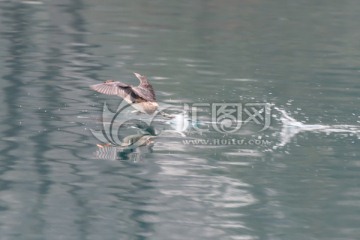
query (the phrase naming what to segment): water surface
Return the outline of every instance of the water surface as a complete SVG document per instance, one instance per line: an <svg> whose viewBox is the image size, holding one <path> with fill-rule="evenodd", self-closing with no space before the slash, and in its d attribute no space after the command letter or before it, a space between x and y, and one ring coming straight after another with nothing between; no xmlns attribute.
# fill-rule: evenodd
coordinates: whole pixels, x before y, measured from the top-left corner
<svg viewBox="0 0 360 240"><path fill-rule="evenodd" d="M56 3L20 0L0 2L0 99L1 131L0 160L0 230L2 239L357 239L360 234L359 141L359 38L360 4L356 0L310 2L258 1L118 1L112 0L98 1L66 0ZM207 133L186 132L186 138L176 133L157 139L152 149L140 148L127 155L115 155L99 152L99 141L91 134L90 129L100 130L103 105L105 100L113 112L117 109L120 99L95 93L88 86L108 79L114 79L137 85L133 71L147 75L155 88L160 106L181 107L183 103L268 103L272 105L271 127L263 132L251 134L240 133L224 134L211 129ZM202 144L205 139L250 139L268 140L270 145L252 144ZM201 142L183 142L196 139Z"/></svg>

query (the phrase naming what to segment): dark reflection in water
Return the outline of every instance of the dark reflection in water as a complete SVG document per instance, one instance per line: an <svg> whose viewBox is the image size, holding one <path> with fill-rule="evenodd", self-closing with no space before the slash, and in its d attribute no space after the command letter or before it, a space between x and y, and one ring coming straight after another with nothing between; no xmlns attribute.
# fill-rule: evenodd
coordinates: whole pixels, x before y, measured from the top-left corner
<svg viewBox="0 0 360 240"><path fill-rule="evenodd" d="M42 5L35 11L31 6L20 3L6 3L6 7L2 10L7 28L2 34L9 41L8 63L6 67L10 72L2 78L9 81L11 85L5 88L5 102L8 106L6 124L12 127L4 133L5 137L13 138L15 140L8 142L9 147L1 151L8 161L12 160L13 164L6 164L9 174L5 171L2 175L17 175L19 170L30 168L32 178L15 179L7 184L25 186L27 181L33 182L35 187L27 189L32 192L25 199L22 206L17 206L11 211L6 211L4 214L9 221L14 223L10 229L9 235L17 234L21 235L30 232L41 238L46 238L50 231L54 234L61 234L66 229L59 229L58 233L47 226L56 219L51 212L60 210L58 217L61 217L62 208L61 197L57 199L59 184L53 177L56 173L54 169L56 161L62 161L63 154L56 156L53 161L47 157L49 151L56 149L63 149L75 157L78 153L70 148L73 144L58 144L54 140L60 127L62 132L76 134L79 142L86 137L70 130L72 124L63 123L64 119L58 110L70 103L63 88L56 83L66 80L62 76L70 75L74 79L86 79L86 76L80 77L86 69L88 61L83 57L87 55L85 48L73 46L73 43L84 43L83 35L84 30L82 18L78 12L81 8L81 1L69 1L65 12L61 6L48 6L52 15L47 17L57 20L40 24L41 19L37 19L42 14L46 14ZM90 214L92 210L87 208L79 193L79 187L67 184L67 196L73 199L74 203L81 211L72 217L81 218L82 213ZM16 223L16 215L5 215L13 213L18 210L20 214L29 214L35 216L24 230ZM89 227L88 218L84 218L75 225L82 239L86 239L86 232ZM72 174L82 178L78 173L82 171L74 164L69 164ZM77 34L65 34L60 29L65 25ZM21 152L25 147L24 158L20 158L10 152ZM20 213L22 208L30 209L29 213ZM15 192L13 200L22 202L22 199L17 199ZM42 32L46 29L52 29L54 31ZM72 229L68 234L74 234ZM25 108L26 113L20 110ZM73 141L75 136L70 136ZM83 61L85 67L81 66Z"/></svg>
<svg viewBox="0 0 360 240"><path fill-rule="evenodd" d="M359 232L358 142L359 138L358 89L358 35L359 5L357 1L317 3L288 3L261 1L153 1L76 1L47 2L25 1L2 1L0 11L0 71L1 75L0 114L1 118L0 173L0 232L3 239L261 239L357 239ZM184 140L210 140L228 138L243 138L242 134L223 134L212 130L202 135L191 133L158 137L151 146L113 148L109 146L96 147L100 142L90 134L90 129L100 129L102 108L105 100L111 109L116 109L119 99L94 93L88 86L110 78L136 84L131 72L139 72L148 76L156 90L160 106L178 106L182 103L235 102L267 102L275 104L271 128L262 135L246 136L267 139L275 144L268 147L245 145L202 145Z"/></svg>

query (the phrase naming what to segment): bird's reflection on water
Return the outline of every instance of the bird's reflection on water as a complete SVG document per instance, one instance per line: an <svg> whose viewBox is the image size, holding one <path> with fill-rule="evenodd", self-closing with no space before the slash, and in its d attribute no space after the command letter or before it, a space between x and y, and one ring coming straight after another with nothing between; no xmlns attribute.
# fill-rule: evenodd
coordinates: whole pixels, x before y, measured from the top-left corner
<svg viewBox="0 0 360 240"><path fill-rule="evenodd" d="M153 151L152 146L153 148L156 136L154 127L146 124L141 124L141 122L136 121L133 126L129 127L135 129L139 132L135 134L130 134L124 137L120 145L115 145L111 143L97 144L98 149L95 153L96 157L100 159L109 160L129 160L135 162L142 161L142 156Z"/></svg>
<svg viewBox="0 0 360 240"><path fill-rule="evenodd" d="M113 117L114 113L107 110L103 112L107 113L108 111L110 118L104 122L104 118L108 119L107 115L103 116L102 123L103 127L103 131L97 131L91 130L92 134L102 143L97 145L98 149L95 153L96 158L108 160L124 160L141 161L143 155L147 153L151 153L156 139L165 135L173 135L185 137L191 122L186 111L180 110L170 113L172 114L162 113L152 116L151 120L144 120L136 119L137 116L130 115L134 113L117 115L121 117L125 115L128 120L124 119L118 119Z"/></svg>
<svg viewBox="0 0 360 240"><path fill-rule="evenodd" d="M143 156L153 151L152 147L154 146L154 141L150 139L154 136L142 135L140 140L135 144L131 144L127 146L122 146L106 145L102 145L98 144L97 146L98 148L95 154L98 159L109 160L129 160L134 162L138 162L143 160ZM134 135L130 135L125 138L131 138L135 137ZM142 142L141 144L138 142Z"/></svg>

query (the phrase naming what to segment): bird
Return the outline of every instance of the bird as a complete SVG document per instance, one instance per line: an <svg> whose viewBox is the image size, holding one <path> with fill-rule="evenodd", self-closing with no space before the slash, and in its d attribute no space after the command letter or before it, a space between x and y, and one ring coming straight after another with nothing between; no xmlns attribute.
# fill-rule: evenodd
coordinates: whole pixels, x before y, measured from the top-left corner
<svg viewBox="0 0 360 240"><path fill-rule="evenodd" d="M139 112L151 115L158 109L158 103L156 102L156 98L154 90L152 86L148 80L146 76L141 75L138 73L133 74L139 79L140 83L138 86L135 86L120 82L121 81L108 80L104 82L99 84L91 85L90 88L100 93L110 95L116 95L122 98L131 105Z"/></svg>

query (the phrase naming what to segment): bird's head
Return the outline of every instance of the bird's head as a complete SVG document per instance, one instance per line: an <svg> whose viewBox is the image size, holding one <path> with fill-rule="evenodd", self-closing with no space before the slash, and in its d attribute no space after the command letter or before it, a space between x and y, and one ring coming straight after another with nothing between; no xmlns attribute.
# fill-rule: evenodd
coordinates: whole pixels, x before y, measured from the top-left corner
<svg viewBox="0 0 360 240"><path fill-rule="evenodd" d="M142 74L136 73L134 71L134 75L139 79L141 83L147 83L148 82L146 76L140 75Z"/></svg>

